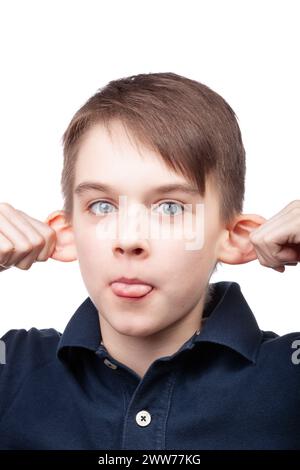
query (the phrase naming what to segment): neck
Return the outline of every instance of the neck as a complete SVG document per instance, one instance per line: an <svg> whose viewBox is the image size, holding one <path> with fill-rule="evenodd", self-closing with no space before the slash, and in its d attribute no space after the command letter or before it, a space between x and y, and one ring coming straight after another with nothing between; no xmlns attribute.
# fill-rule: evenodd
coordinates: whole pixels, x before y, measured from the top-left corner
<svg viewBox="0 0 300 470"><path fill-rule="evenodd" d="M203 299L201 299L194 309L183 317L166 328L147 336L131 336L123 334L115 329L99 314L99 319L102 338L102 343L112 358L132 369L140 378L143 378L149 367L156 359L167 356L170 356L177 352L183 344L191 338L196 332L201 330L203 307Z"/></svg>

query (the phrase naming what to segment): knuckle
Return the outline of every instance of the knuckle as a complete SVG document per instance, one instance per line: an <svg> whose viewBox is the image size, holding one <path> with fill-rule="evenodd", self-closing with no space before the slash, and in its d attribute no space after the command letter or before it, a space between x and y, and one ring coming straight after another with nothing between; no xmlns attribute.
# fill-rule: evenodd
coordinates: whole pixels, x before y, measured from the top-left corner
<svg viewBox="0 0 300 470"><path fill-rule="evenodd" d="M294 200L289 203L289 207L298 208L296 207L300 208L300 200Z"/></svg>
<svg viewBox="0 0 300 470"><path fill-rule="evenodd" d="M5 242L7 243L2 243L1 248L0 250L1 254L7 255L11 254L14 250L14 246L10 243Z"/></svg>
<svg viewBox="0 0 300 470"><path fill-rule="evenodd" d="M253 233L250 233L249 237L251 242L254 244L259 244L261 240L261 234L257 232Z"/></svg>
<svg viewBox="0 0 300 470"><path fill-rule="evenodd" d="M8 210L6 209L11 209L12 207L9 203L5 202L0 202L0 211L1 209Z"/></svg>
<svg viewBox="0 0 300 470"><path fill-rule="evenodd" d="M34 246L40 249L44 248L44 247L46 243L46 242L43 237L39 236L41 237L36 237L33 243Z"/></svg>
<svg viewBox="0 0 300 470"><path fill-rule="evenodd" d="M249 234L249 238L252 242L256 242L258 237L256 233L251 233Z"/></svg>
<svg viewBox="0 0 300 470"><path fill-rule="evenodd" d="M48 226L47 227L47 235L49 239L53 241L56 237L56 231L52 228Z"/></svg>
<svg viewBox="0 0 300 470"><path fill-rule="evenodd" d="M6 214L11 211L16 209L13 206L7 202L0 202L0 211L1 211L5 214Z"/></svg>
<svg viewBox="0 0 300 470"><path fill-rule="evenodd" d="M291 211L292 212L296 215L300 215L300 205L293 205Z"/></svg>
<svg viewBox="0 0 300 470"><path fill-rule="evenodd" d="M18 251L25 254L29 254L33 249L33 247L31 243L23 242L25 243L20 244L18 248Z"/></svg>
<svg viewBox="0 0 300 470"><path fill-rule="evenodd" d="M266 264L266 261L262 259L261 261L260 259L260 264L265 267L269 266L267 262Z"/></svg>
<svg viewBox="0 0 300 470"><path fill-rule="evenodd" d="M273 235L271 234L265 234L262 240L263 243L266 244L270 244L273 240Z"/></svg>

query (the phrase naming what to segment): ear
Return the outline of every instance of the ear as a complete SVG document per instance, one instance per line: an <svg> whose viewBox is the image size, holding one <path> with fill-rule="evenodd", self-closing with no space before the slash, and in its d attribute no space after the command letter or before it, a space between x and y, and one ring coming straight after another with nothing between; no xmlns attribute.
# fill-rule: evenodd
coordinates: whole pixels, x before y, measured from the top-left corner
<svg viewBox="0 0 300 470"><path fill-rule="evenodd" d="M217 255L218 261L229 264L243 264L257 259L257 255L249 238L250 233L268 220L263 217L255 214L239 214L234 220L223 232L218 244L218 250Z"/></svg>
<svg viewBox="0 0 300 470"><path fill-rule="evenodd" d="M77 260L77 255L75 242L73 228L71 224L67 222L66 213L62 210L50 213L45 222L47 224L53 229L55 230L57 239L55 249L51 256L53 259L64 262L68 262Z"/></svg>

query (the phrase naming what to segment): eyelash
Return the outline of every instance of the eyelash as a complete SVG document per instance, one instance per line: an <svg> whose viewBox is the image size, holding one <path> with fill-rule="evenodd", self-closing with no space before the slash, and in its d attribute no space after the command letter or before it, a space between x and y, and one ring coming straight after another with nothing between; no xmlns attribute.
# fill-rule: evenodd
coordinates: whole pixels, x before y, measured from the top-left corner
<svg viewBox="0 0 300 470"><path fill-rule="evenodd" d="M98 203L107 203L113 205L110 201L104 200L96 200L87 206L88 211L91 215L95 215L95 216L99 215L92 212L91 207ZM160 205L169 203L178 205L182 208L182 212L185 212L186 210L183 204L180 203L175 201L173 201L167 200L162 202L157 206L159 207ZM102 215L106 215L110 213L105 213ZM174 214L173 215L174 217Z"/></svg>

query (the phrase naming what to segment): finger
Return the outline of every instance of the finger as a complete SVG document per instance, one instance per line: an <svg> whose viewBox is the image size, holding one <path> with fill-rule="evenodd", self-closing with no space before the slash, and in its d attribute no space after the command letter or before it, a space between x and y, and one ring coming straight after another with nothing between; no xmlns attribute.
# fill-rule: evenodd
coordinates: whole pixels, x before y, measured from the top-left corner
<svg viewBox="0 0 300 470"><path fill-rule="evenodd" d="M14 248L13 244L11 242L4 234L0 233L0 250L1 254L0 259L0 264L6 266L8 267L6 267L0 266L0 272L9 269L8 262L12 252L13 252Z"/></svg>
<svg viewBox="0 0 300 470"><path fill-rule="evenodd" d="M289 216L286 215L281 218L281 224L277 222L275 226L270 226L259 234L257 233L251 237L251 242L254 246L255 250L261 254L268 262L271 267L276 267L276 265L281 264L300 261L300 218L296 223L293 217L291 221Z"/></svg>
<svg viewBox="0 0 300 470"><path fill-rule="evenodd" d="M252 237L256 238L258 237L262 237L270 232L270 230L273 231L277 226L281 226L291 221L295 222L295 218L296 219L300 220L300 201L293 201L272 217L266 222L250 233L250 241Z"/></svg>
<svg viewBox="0 0 300 470"><path fill-rule="evenodd" d="M272 269L279 272L283 273L285 271L285 267L283 266L278 266L280 267L272 268Z"/></svg>
<svg viewBox="0 0 300 470"><path fill-rule="evenodd" d="M5 235L5 237L9 239L14 248L10 253L10 256L5 263L22 269L28 269L36 259L43 245L43 241L40 240L33 231L33 229L25 224L16 217L13 222L4 215L0 213L0 223L1 229Z"/></svg>
<svg viewBox="0 0 300 470"><path fill-rule="evenodd" d="M283 228L282 239L276 241L280 243L286 242L295 243L300 242L300 232L299 234L300 226L300 210L290 209L289 211L279 216L274 217L269 220L264 224L257 229L252 231L250 234L250 239L256 240L266 238L271 234L278 230L278 228ZM297 238L287 240L288 234ZM284 228L288 227L291 226L291 230L284 231ZM295 211L297 213L295 216Z"/></svg>
<svg viewBox="0 0 300 470"><path fill-rule="evenodd" d="M285 270L285 266L280 266L276 268L271 268L273 269L280 272L284 272ZM286 266L294 266L298 265L298 263L285 263Z"/></svg>
<svg viewBox="0 0 300 470"><path fill-rule="evenodd" d="M266 225L270 223L275 222L279 219L284 215L286 214L290 214L295 212L299 212L300 208L300 200L294 200L288 204L281 210L274 215L263 224L257 229L255 230L260 230L264 229Z"/></svg>
<svg viewBox="0 0 300 470"><path fill-rule="evenodd" d="M271 267L270 264L270 260L266 258L262 252L260 250L256 249L256 252L257 258L260 264L265 267Z"/></svg>
<svg viewBox="0 0 300 470"><path fill-rule="evenodd" d="M57 240L56 233L51 227L44 223L36 219L31 217L27 214L22 211L18 210L21 216L26 219L27 218L32 226L45 240L45 244L43 248L37 257L37 261L46 261L50 257L51 257L55 249Z"/></svg>
<svg viewBox="0 0 300 470"><path fill-rule="evenodd" d="M273 262L269 257L265 256L265 253L261 254L261 253L258 249L256 252L258 260L262 266L271 268L279 272L283 272L285 271L285 267L281 264L276 263L275 265L271 263L273 263ZM288 263L291 265L296 265L299 263Z"/></svg>
<svg viewBox="0 0 300 470"><path fill-rule="evenodd" d="M26 214L19 212L21 211L16 210L19 216L14 219L14 223L20 231L25 234L30 241L32 248L30 252L25 254L21 257L19 257L18 262L15 262L15 267L20 268L18 269L28 270L32 265L35 262L39 259L41 253L44 249L46 245L46 241L44 237L32 224L28 219L30 217ZM45 261L42 258L41 261Z"/></svg>
<svg viewBox="0 0 300 470"><path fill-rule="evenodd" d="M0 228L1 232L11 243L13 247L7 260L6 259L6 264L14 265L21 259L32 251L32 246L31 242L25 233L21 232L16 226L1 213L0 214Z"/></svg>

